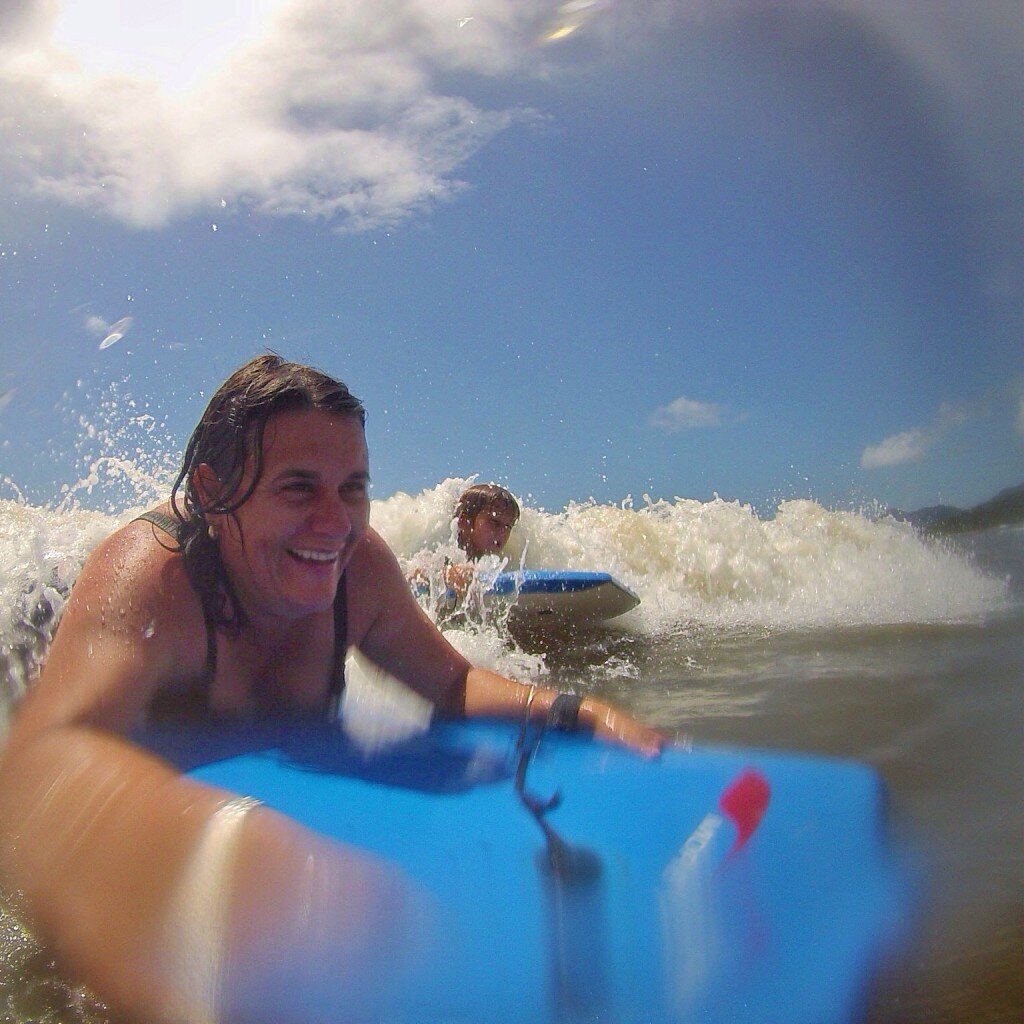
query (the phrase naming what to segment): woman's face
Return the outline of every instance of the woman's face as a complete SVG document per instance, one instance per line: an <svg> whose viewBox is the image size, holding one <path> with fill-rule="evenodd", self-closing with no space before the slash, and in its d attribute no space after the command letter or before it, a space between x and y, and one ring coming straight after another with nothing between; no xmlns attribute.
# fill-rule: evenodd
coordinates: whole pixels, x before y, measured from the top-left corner
<svg viewBox="0 0 1024 1024"><path fill-rule="evenodd" d="M248 616L256 624L261 617L297 618L324 610L332 606L342 573L369 524L369 485L368 454L362 425L357 417L314 410L279 413L267 422L264 434L262 474L254 492L232 516L210 516L226 571ZM241 484L247 487L251 466Z"/></svg>

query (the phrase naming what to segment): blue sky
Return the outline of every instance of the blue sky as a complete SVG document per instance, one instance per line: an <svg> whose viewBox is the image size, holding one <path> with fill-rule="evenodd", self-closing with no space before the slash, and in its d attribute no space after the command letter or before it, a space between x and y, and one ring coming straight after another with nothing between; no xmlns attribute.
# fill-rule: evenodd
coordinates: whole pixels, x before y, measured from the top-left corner
<svg viewBox="0 0 1024 1024"><path fill-rule="evenodd" d="M126 21L114 0L21 0L0 17L0 471L37 502L52 498L97 450L181 447L212 389L237 365L267 347L340 375L366 403L376 496L419 491L453 475L496 479L549 510L580 500L725 496L769 509L777 499L811 496L827 504L970 505L1024 479L1024 347L1022 343L1024 23L1016 2L661 2L657 0L378 0L342 5L319 0L259 0L230 15L190 0Z"/></svg>

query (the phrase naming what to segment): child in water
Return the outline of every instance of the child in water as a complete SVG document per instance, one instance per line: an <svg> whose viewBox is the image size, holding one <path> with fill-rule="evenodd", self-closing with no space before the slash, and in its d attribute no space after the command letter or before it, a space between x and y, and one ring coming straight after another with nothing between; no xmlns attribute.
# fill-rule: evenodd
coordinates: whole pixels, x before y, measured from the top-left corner
<svg viewBox="0 0 1024 1024"><path fill-rule="evenodd" d="M455 513L458 529L458 544L472 562L487 554L499 554L504 550L512 530L520 517L520 509L517 501L507 489L494 484L476 484L464 491L457 503Z"/></svg>
<svg viewBox="0 0 1024 1024"><path fill-rule="evenodd" d="M473 484L461 494L456 504L454 517L458 547L465 554L465 561L445 557L443 572L443 591L437 611L444 615L450 614L465 597L476 575L478 561L485 556L499 556L506 546L512 530L520 517L520 507L512 493L498 484ZM424 567L417 567L408 578L414 589L425 591L430 585L430 577Z"/></svg>

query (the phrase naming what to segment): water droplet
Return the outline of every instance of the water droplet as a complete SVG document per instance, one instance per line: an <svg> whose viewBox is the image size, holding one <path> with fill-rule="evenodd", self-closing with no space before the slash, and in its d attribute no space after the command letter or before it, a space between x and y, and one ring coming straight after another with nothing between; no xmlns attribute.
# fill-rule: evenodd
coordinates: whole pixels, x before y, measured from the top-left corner
<svg viewBox="0 0 1024 1024"><path fill-rule="evenodd" d="M108 332L99 345L100 350L106 349L123 338L130 328L133 322L133 318L131 316L122 318L110 326Z"/></svg>

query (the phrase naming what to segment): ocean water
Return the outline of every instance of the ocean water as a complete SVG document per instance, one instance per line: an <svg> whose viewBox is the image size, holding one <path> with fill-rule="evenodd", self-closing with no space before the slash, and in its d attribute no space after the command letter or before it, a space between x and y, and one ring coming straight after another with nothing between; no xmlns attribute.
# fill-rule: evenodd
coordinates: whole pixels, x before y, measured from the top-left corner
<svg viewBox="0 0 1024 1024"><path fill-rule="evenodd" d="M487 619L450 620L443 626L452 642L477 662L515 676L606 695L681 740L795 750L860 759L878 768L889 787L893 835L912 866L919 896L909 935L875 978L868 1020L875 1024L998 1024L1022 1020L1024 741L1020 710L1024 667L1024 529L994 530L939 542L922 540L909 525L801 500L782 502L772 515L760 515L740 502L677 500L665 502L580 503L552 512L525 505L506 556L511 566L598 569L612 572L643 599L639 608L597 629L524 633ZM5 717L30 681L79 565L101 537L153 501L166 481L127 462L115 472L129 483L117 501L93 512L76 504L90 487L72 488L57 505L38 506L17 495L0 499L0 663ZM14 916L0 908L0 1020L108 1024L113 1018L87 992L64 981ZM374 502L372 519L407 568L435 569L452 543L451 509L466 480L452 478L418 495L399 494ZM400 695L355 687L348 714L370 734L422 727L422 709Z"/></svg>

